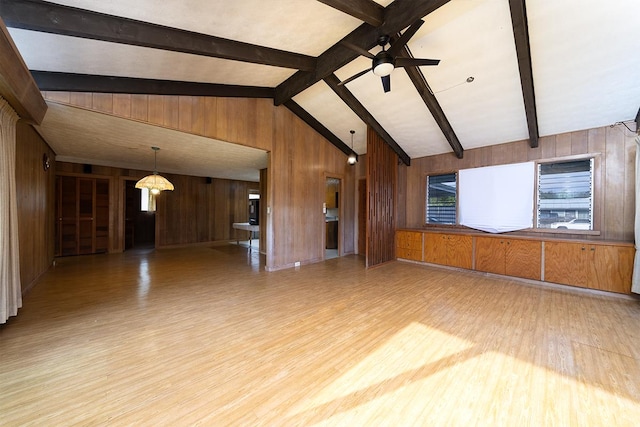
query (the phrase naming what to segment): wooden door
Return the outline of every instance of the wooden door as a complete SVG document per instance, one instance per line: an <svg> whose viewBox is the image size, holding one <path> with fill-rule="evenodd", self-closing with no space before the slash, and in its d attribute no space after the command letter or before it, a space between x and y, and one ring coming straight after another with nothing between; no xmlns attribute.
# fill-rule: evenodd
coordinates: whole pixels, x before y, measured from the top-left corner
<svg viewBox="0 0 640 427"><path fill-rule="evenodd" d="M56 210L57 214L56 239L56 256L62 256L97 253L96 252L108 252L109 230L109 180L81 177L59 176L56 182Z"/></svg>
<svg viewBox="0 0 640 427"><path fill-rule="evenodd" d="M545 265L544 269L545 273L544 280L551 282L570 285L585 287L589 286L589 277L591 269L587 259L588 245L580 243L562 242L547 242L545 244L545 256L544 254Z"/></svg>
<svg viewBox="0 0 640 427"><path fill-rule="evenodd" d="M450 266L468 269L472 269L473 253L473 239L471 236L459 235L446 235L446 242L447 260L446 264Z"/></svg>
<svg viewBox="0 0 640 427"><path fill-rule="evenodd" d="M56 196L57 207L56 236L56 256L74 255L77 253L78 239L78 196L77 181L75 177L69 177L61 176L56 178L57 198Z"/></svg>
<svg viewBox="0 0 640 427"><path fill-rule="evenodd" d="M447 235L439 233L425 233L423 242L424 248L424 262L447 265Z"/></svg>
<svg viewBox="0 0 640 427"><path fill-rule="evenodd" d="M505 239L506 246L505 249L505 274L511 276L539 280L541 279L541 268L542 246L540 241L512 239Z"/></svg>
<svg viewBox="0 0 640 427"><path fill-rule="evenodd" d="M504 239L489 237L476 237L475 270L499 274L505 274L505 244Z"/></svg>
<svg viewBox="0 0 640 427"><path fill-rule="evenodd" d="M631 286L634 252L633 247L627 247L611 245L589 245L589 255L591 255L592 273L589 278L588 286L591 288L608 291L629 294Z"/></svg>

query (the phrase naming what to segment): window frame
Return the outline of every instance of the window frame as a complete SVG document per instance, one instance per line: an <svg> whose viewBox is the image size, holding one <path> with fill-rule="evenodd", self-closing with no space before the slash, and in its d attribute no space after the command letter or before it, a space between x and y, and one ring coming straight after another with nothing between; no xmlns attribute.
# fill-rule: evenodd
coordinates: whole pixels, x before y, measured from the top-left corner
<svg viewBox="0 0 640 427"><path fill-rule="evenodd" d="M459 170L452 170L454 171L431 173L423 174L422 187L423 185L423 210L422 208L423 224L425 227L442 228L453 228L466 229L466 227L459 225L459 187L458 182ZM457 223L453 224L431 223L427 222L428 193L428 181L429 177L436 176L449 175L454 174L456 178L455 210L456 222Z"/></svg>
<svg viewBox="0 0 640 427"><path fill-rule="evenodd" d="M535 226L530 229L534 232L541 233L583 235L600 235L601 223L601 214L602 198L600 194L600 165L601 157L600 153L587 153L589 154L575 155L536 160L535 163L534 197L535 195L533 217ZM543 228L538 228L538 206L539 190L538 186L539 176L539 165L543 164L558 163L585 160L590 160L593 159L592 176L592 190L591 199L592 203L591 216L593 226L592 230L561 229Z"/></svg>

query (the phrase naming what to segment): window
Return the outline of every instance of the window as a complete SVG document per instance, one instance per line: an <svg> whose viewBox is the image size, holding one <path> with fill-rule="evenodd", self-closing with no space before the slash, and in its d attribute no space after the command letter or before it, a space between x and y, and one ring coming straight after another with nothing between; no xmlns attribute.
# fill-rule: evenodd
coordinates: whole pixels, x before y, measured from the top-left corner
<svg viewBox="0 0 640 427"><path fill-rule="evenodd" d="M542 163L538 165L537 227L544 229L554 229L593 230L593 170L594 158L589 159L550 163Z"/></svg>
<svg viewBox="0 0 640 427"><path fill-rule="evenodd" d="M156 199L154 195L150 192L148 188L141 188L141 197L140 210L143 212L154 212L156 209Z"/></svg>
<svg viewBox="0 0 640 427"><path fill-rule="evenodd" d="M457 176L455 172L450 174L427 176L426 206L426 224L456 224L456 180Z"/></svg>

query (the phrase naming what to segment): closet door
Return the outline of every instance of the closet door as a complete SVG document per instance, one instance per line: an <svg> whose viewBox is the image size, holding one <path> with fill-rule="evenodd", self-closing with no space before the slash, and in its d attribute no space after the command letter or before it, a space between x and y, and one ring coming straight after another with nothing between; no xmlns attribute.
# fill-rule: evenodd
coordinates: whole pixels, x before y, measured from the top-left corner
<svg viewBox="0 0 640 427"><path fill-rule="evenodd" d="M109 180L92 178L65 176L58 176L56 180L56 212L57 216L56 227L56 245L55 252L56 256L64 256L108 252L109 222Z"/></svg>

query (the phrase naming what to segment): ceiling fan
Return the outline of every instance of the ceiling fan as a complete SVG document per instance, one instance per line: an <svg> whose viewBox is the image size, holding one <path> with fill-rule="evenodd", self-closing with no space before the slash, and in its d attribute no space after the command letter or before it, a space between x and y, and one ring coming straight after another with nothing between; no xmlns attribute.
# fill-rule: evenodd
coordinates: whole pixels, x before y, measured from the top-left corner
<svg viewBox="0 0 640 427"><path fill-rule="evenodd" d="M397 67L431 66L439 64L440 60L412 58L408 57L397 57L402 49L425 21L419 20L413 24L394 42L390 45L389 49L385 50L385 46L391 41L389 35L382 35L378 37L378 44L383 49L375 55L360 47L351 43L345 41L341 42L344 46L368 58L372 59L372 67L362 71L339 83L339 85L344 85L362 76L370 71L381 77L383 88L385 93L390 91L391 87L390 76L391 72Z"/></svg>

